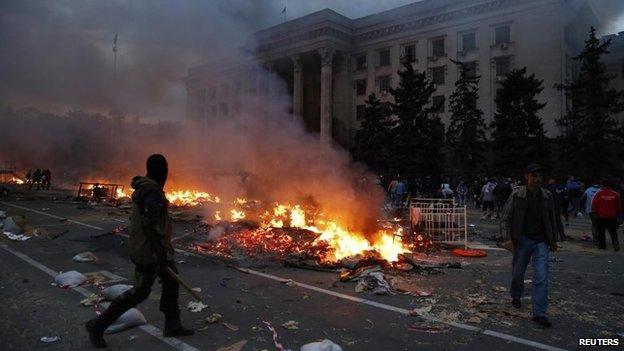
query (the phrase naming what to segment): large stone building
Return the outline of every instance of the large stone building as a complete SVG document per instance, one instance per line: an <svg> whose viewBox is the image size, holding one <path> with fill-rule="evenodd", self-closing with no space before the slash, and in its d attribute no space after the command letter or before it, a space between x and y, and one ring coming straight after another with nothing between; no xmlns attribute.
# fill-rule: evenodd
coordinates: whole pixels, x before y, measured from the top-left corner
<svg viewBox="0 0 624 351"><path fill-rule="evenodd" d="M553 137L560 133L554 121L565 112L566 100L564 94L554 86L572 78L576 69L572 58L580 52L591 25L601 27L591 8L582 0L426 0L357 19L351 19L327 9L256 32L245 51L284 80L286 89L292 98L292 113L302 116L309 131L319 133L322 141L334 140L347 145L353 140L367 95L375 93L384 101L390 100L389 88L398 85L398 72L403 62L409 62L417 70L426 72L438 88L432 100L439 107L438 116L448 125L448 100L458 76L458 69L450 59L465 62L473 73L481 77L479 85L479 104L489 124L495 112L494 98L503 76L512 69L525 67L545 82L539 99L548 103L542 114L547 133ZM254 68L229 62L191 68L186 79L188 98L187 112L189 118L208 121L240 112L246 108L240 94L271 91L270 85L259 78Z"/></svg>

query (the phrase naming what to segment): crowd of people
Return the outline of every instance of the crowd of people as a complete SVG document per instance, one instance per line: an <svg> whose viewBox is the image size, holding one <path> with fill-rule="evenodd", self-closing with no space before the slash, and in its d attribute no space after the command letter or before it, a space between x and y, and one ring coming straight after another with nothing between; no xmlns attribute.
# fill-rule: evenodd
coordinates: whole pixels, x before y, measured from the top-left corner
<svg viewBox="0 0 624 351"><path fill-rule="evenodd" d="M48 169L42 169L44 170L38 168L33 172L31 168L26 174L25 179L26 177L26 184L29 190L32 190L33 186L36 186L36 190L49 190L51 186L51 171Z"/></svg>
<svg viewBox="0 0 624 351"><path fill-rule="evenodd" d="M624 178L617 182L610 178L601 179L591 179L584 182L575 176L562 177L550 176L545 178L541 186L552 194L556 216L555 221L557 239L562 241L567 239L565 229L569 224L571 218L589 218L592 224L591 237L587 239L594 241L601 249L605 248L605 232L608 231L612 237L614 250L620 250L617 241L617 229L624 221L624 215L622 211L624 196ZM432 198L453 198L458 206L472 206L482 210L481 219L487 219L498 220L513 190L524 184L523 179L508 177L478 177L467 182L463 177L444 177L438 182L432 181L431 177L417 178L409 185L405 178L398 175L389 182L387 190L393 207L405 207L411 197ZM605 201L616 201L614 194L618 195L619 207L615 208L613 204L603 205Z"/></svg>

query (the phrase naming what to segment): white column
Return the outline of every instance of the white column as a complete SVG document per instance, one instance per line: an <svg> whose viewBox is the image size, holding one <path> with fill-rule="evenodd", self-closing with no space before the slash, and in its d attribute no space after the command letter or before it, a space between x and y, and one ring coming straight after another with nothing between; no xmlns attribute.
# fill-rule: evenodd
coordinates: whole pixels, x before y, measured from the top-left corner
<svg viewBox="0 0 624 351"><path fill-rule="evenodd" d="M301 59L301 55L296 55L292 57L293 65L293 115L298 116L303 116L303 72Z"/></svg>
<svg viewBox="0 0 624 351"><path fill-rule="evenodd" d="M320 105L321 109L320 118L320 139L322 144L326 145L330 145L332 140L332 68L333 56L335 49L331 47L328 47L318 50L321 57L321 93L320 91L321 98Z"/></svg>

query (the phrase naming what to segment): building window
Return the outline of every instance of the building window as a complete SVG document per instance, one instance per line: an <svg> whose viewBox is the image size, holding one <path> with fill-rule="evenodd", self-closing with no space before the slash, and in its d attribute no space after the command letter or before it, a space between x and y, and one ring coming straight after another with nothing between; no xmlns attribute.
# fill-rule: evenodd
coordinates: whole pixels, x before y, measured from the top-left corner
<svg viewBox="0 0 624 351"><path fill-rule="evenodd" d="M439 96L433 96L432 99L432 111L435 112L440 113L445 111L445 98L444 94Z"/></svg>
<svg viewBox="0 0 624 351"><path fill-rule="evenodd" d="M509 56L505 56L503 57L499 57L495 58L495 71L497 79L502 79L498 77L505 77L511 70L511 57Z"/></svg>
<svg viewBox="0 0 624 351"><path fill-rule="evenodd" d="M363 119L364 117L365 107L366 106L362 104L356 106L356 120L359 121Z"/></svg>
<svg viewBox="0 0 624 351"><path fill-rule="evenodd" d="M366 54L361 54L363 55L358 55L356 58L356 69L359 70L364 70L368 67L367 66Z"/></svg>
<svg viewBox="0 0 624 351"><path fill-rule="evenodd" d="M445 55L445 40L444 38L440 38L431 41L432 56L437 57L441 57Z"/></svg>
<svg viewBox="0 0 624 351"><path fill-rule="evenodd" d="M468 78L475 78L477 75L477 61L470 61L468 62L463 62L465 77ZM460 69L460 74L461 72L461 67Z"/></svg>
<svg viewBox="0 0 624 351"><path fill-rule="evenodd" d="M474 32L470 32L472 33L468 33L462 34L462 51L468 51L475 50L477 49L476 44L476 33Z"/></svg>
<svg viewBox="0 0 624 351"><path fill-rule="evenodd" d="M431 68L431 72L432 80L434 84L444 84L445 80L445 66L438 66L440 67L435 67Z"/></svg>
<svg viewBox="0 0 624 351"><path fill-rule="evenodd" d="M355 81L356 93L358 96L367 94L366 93L366 79L360 79Z"/></svg>
<svg viewBox="0 0 624 351"><path fill-rule="evenodd" d="M495 40L494 44L497 45L503 44L510 43L510 26L508 25L503 25L505 26L500 26L495 28Z"/></svg>
<svg viewBox="0 0 624 351"><path fill-rule="evenodd" d="M382 76L378 78L379 86L379 90L380 94L384 95L388 93L390 88L391 78L390 74L385 76Z"/></svg>
<svg viewBox="0 0 624 351"><path fill-rule="evenodd" d="M378 52L379 58L379 66L386 66L390 65L390 51L389 49L385 49Z"/></svg>
<svg viewBox="0 0 624 351"><path fill-rule="evenodd" d="M416 62L416 44L411 44L403 46L402 50L401 61L403 63L411 63Z"/></svg>

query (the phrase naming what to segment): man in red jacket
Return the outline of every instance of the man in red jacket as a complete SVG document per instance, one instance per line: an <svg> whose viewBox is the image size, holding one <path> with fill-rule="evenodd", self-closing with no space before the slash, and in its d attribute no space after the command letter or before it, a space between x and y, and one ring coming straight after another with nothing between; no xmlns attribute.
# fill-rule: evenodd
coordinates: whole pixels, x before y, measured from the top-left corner
<svg viewBox="0 0 624 351"><path fill-rule="evenodd" d="M615 251L619 251L619 244L617 234L617 216L622 212L620 196L616 191L612 189L612 184L610 180L604 180L602 188L594 195L592 202L592 210L596 217L597 238L600 249L606 249L605 230L608 229L611 237L613 246Z"/></svg>

